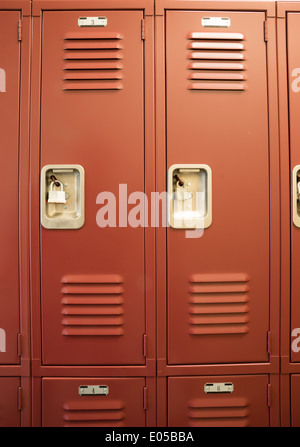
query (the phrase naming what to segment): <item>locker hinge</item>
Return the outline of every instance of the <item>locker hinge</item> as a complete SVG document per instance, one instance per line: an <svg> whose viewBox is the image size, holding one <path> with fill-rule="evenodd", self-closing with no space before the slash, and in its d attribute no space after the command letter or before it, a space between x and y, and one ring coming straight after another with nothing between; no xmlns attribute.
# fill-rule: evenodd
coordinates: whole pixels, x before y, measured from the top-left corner
<svg viewBox="0 0 300 447"><path fill-rule="evenodd" d="M22 408L22 388L20 387L18 387L18 410L20 411Z"/></svg>
<svg viewBox="0 0 300 447"><path fill-rule="evenodd" d="M271 407L271 386L269 383L267 386L267 403L268 407Z"/></svg>
<svg viewBox="0 0 300 447"><path fill-rule="evenodd" d="M22 20L19 20L18 23L18 41L22 41Z"/></svg>
<svg viewBox="0 0 300 447"><path fill-rule="evenodd" d="M271 331L268 331L267 334L267 351L270 355L271 353Z"/></svg>
<svg viewBox="0 0 300 447"><path fill-rule="evenodd" d="M268 40L268 22L266 21L264 21L264 41L267 42Z"/></svg>
<svg viewBox="0 0 300 447"><path fill-rule="evenodd" d="M147 336L145 333L143 336L143 354L146 358L147 356Z"/></svg>
<svg viewBox="0 0 300 447"><path fill-rule="evenodd" d="M18 356L21 356L22 354L22 337L21 333L18 333L17 336L17 352Z"/></svg>
<svg viewBox="0 0 300 447"><path fill-rule="evenodd" d="M148 388L146 387L144 387L143 392L143 409L146 410L148 409Z"/></svg>
<svg viewBox="0 0 300 447"><path fill-rule="evenodd" d="M141 39L144 40L145 40L145 21L143 18L141 21Z"/></svg>

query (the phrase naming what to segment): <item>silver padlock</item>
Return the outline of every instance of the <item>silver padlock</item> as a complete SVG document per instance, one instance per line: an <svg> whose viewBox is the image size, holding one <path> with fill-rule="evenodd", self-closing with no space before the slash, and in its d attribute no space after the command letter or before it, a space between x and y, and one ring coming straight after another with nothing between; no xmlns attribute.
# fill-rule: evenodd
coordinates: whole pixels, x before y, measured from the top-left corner
<svg viewBox="0 0 300 447"><path fill-rule="evenodd" d="M54 181L53 180L50 186L50 190L48 194L48 203L60 203L65 204L66 202L66 195L65 191L63 191L63 183L57 180L58 184L59 182L61 186L61 190L53 190Z"/></svg>

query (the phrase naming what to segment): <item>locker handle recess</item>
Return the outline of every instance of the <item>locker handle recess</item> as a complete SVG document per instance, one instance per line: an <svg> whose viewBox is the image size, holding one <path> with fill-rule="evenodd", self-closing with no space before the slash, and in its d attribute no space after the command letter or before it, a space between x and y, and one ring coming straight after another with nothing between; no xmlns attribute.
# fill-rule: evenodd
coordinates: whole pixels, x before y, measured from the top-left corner
<svg viewBox="0 0 300 447"><path fill-rule="evenodd" d="M298 165L294 167L292 179L293 177L293 222L296 227L300 227L300 165Z"/></svg>
<svg viewBox="0 0 300 447"><path fill-rule="evenodd" d="M41 194L40 198L41 218L41 223L44 228L51 229L80 229L84 224L84 198L84 170L82 166L78 165L48 165L43 167L41 174Z"/></svg>
<svg viewBox="0 0 300 447"><path fill-rule="evenodd" d="M212 222L212 172L210 167L205 164L175 164L170 167L168 173L168 199L169 197L168 210L169 224L172 228L179 229L201 229L208 228Z"/></svg>

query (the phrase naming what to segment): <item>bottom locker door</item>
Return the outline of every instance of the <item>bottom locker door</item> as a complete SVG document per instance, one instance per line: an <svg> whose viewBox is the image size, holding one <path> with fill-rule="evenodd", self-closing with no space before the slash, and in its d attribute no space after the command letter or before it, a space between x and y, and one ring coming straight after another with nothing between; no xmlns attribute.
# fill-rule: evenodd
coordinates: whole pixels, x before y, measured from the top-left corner
<svg viewBox="0 0 300 447"><path fill-rule="evenodd" d="M145 383L145 378L84 378L42 378L42 425L46 427L112 427L133 426L140 427L145 426L145 413L143 400Z"/></svg>
<svg viewBox="0 0 300 447"><path fill-rule="evenodd" d="M295 374L291 375L291 426L294 427L300 427L300 374Z"/></svg>
<svg viewBox="0 0 300 447"><path fill-rule="evenodd" d="M1 391L0 396L0 427L20 427L20 414L18 398L19 394L20 382L20 378L16 377L0 377L0 387Z"/></svg>
<svg viewBox="0 0 300 447"><path fill-rule="evenodd" d="M268 375L248 375L240 376L174 377L170 377L168 381L168 426L181 427L238 427L249 426L264 427L269 426L268 385L269 382Z"/></svg>

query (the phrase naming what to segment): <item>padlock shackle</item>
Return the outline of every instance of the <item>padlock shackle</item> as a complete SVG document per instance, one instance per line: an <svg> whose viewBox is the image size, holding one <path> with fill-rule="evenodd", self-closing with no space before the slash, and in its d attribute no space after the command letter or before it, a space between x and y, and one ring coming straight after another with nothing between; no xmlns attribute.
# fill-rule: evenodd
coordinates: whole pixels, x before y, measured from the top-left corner
<svg viewBox="0 0 300 447"><path fill-rule="evenodd" d="M53 191L53 185L54 183L57 187L56 182L52 181L50 187L50 191ZM63 191L63 185L61 181L57 180L57 181L60 185L61 186L61 190L63 193L64 189Z"/></svg>

